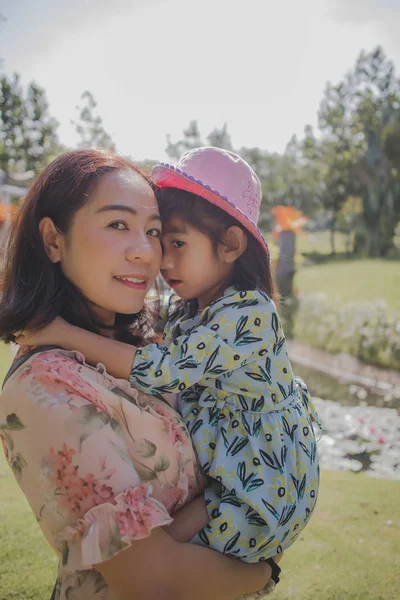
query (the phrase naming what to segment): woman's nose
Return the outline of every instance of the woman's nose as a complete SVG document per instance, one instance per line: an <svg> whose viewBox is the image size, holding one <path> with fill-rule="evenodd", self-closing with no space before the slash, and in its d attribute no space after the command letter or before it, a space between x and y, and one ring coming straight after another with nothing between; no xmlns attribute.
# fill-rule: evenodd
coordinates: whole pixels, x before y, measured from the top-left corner
<svg viewBox="0 0 400 600"><path fill-rule="evenodd" d="M143 236L136 236L132 241L126 250L126 258L130 261L142 261L148 263L156 259L160 260L161 254L161 247L158 240L147 235Z"/></svg>

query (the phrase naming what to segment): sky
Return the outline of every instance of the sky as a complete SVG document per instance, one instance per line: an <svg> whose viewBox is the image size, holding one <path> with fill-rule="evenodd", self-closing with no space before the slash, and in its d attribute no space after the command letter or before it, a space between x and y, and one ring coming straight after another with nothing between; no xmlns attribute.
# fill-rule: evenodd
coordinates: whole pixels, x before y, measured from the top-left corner
<svg viewBox="0 0 400 600"><path fill-rule="evenodd" d="M7 19L0 26L0 48L1 68L7 75L17 71L25 84L33 80L46 90L51 113L59 122L59 137L64 144L72 146L78 141L72 122L82 93L88 89L94 94L105 128L112 136L120 152L139 160L146 158L165 160L166 135L170 134L176 141L191 119L197 119L203 138L216 126L222 126L226 121L234 148L257 146L268 151L283 152L292 134L302 137L305 124L317 125L317 110L327 81L338 82L353 65L360 51L381 45L400 73L400 0L216 0L77 0L0 0L0 11Z"/></svg>

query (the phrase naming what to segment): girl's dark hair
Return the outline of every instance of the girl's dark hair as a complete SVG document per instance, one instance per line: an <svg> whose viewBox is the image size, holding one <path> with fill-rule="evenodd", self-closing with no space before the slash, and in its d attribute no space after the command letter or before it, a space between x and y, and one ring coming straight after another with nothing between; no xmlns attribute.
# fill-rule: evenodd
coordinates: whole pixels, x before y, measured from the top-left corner
<svg viewBox="0 0 400 600"><path fill-rule="evenodd" d="M238 226L247 234L247 246L240 258L236 261L229 285L234 285L241 291L258 289L265 292L276 301L276 290L268 258L257 240L233 217L218 207L199 196L186 191L173 188L155 189L162 220L165 222L173 216L177 216L206 235L212 240L215 251L224 238L224 234L230 226Z"/></svg>
<svg viewBox="0 0 400 600"><path fill-rule="evenodd" d="M129 160L108 151L89 149L65 153L48 165L32 184L14 221L11 225L2 258L0 314L0 339L7 343L15 340L14 333L24 329L29 324L36 329L48 325L58 314L72 324L96 332L108 328L95 317L86 298L63 274L59 264L53 264L47 257L39 231L39 223L43 217L50 217L59 231L68 232L75 214L88 200L103 176L108 173L131 169L148 181L147 177ZM139 344L152 334L152 320L150 310L146 307L137 314L117 314L115 324L116 337L122 341Z"/></svg>

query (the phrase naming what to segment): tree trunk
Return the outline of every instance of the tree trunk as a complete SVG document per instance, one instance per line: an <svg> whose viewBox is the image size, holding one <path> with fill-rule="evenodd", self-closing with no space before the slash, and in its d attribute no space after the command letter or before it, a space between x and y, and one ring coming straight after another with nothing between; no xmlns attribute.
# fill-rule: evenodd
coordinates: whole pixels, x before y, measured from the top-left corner
<svg viewBox="0 0 400 600"><path fill-rule="evenodd" d="M380 243L379 226L377 221L374 228L370 228L368 237L367 244L368 257L375 258L380 256Z"/></svg>
<svg viewBox="0 0 400 600"><path fill-rule="evenodd" d="M330 230L330 236L331 250L331 254L333 257L336 253L335 241L336 223L334 222L331 227Z"/></svg>
<svg viewBox="0 0 400 600"><path fill-rule="evenodd" d="M284 231L279 234L279 255L276 272L276 278L279 291L282 297L291 297L293 294L293 279L295 272L294 260L295 250L295 233L291 231Z"/></svg>

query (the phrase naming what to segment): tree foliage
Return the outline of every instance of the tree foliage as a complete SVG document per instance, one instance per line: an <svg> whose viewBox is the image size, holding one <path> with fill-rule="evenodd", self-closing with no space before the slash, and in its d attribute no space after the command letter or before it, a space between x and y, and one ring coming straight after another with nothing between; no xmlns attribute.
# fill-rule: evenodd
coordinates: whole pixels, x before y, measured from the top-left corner
<svg viewBox="0 0 400 600"><path fill-rule="evenodd" d="M48 104L44 90L33 82L29 84L26 91L21 84L19 76L15 74L9 78L5 75L0 76L0 168L7 172L15 170L32 170L36 172L45 166L60 150L60 146L57 133L58 123L50 114Z"/></svg>
<svg viewBox="0 0 400 600"><path fill-rule="evenodd" d="M338 211L349 194L361 195L363 201L363 230L359 232L364 238L367 251L370 256L385 256L391 248L396 223L400 218L399 205L400 109L400 82L396 77L393 63L388 59L382 49L379 47L371 52L361 52L352 71L337 85L328 84L319 114L319 121L324 143L331 145L335 156L333 161L345 193L343 198L339 198ZM327 190L338 188L337 181L334 177Z"/></svg>
<svg viewBox="0 0 400 600"><path fill-rule="evenodd" d="M105 131L102 119L97 112L97 103L93 95L90 91L86 90L81 96L81 103L77 108L78 115L77 120L73 122L76 131L80 139L78 146L80 148L101 148L114 151L116 148L111 136Z"/></svg>
<svg viewBox="0 0 400 600"><path fill-rule="evenodd" d="M392 250L396 223L400 222L400 81L396 76L394 66L381 48L377 48L370 52L361 52L353 68L337 84L327 83L318 114L318 132L307 126L302 141L293 136L283 154L271 153L259 148L242 148L237 151L256 171L262 183L263 197L260 225L268 228L271 224L271 207L277 205L291 205L303 211L307 216L316 217L323 213L329 216L333 253L335 230L343 225L342 211L349 197L362 198L362 211L345 223L357 229L358 244L371 256L384 256ZM185 151L203 144L196 121L191 121L182 138L173 144L169 136L167 151L170 157L177 160ZM226 124L220 129L215 129L206 139L209 144L229 149L233 148Z"/></svg>

